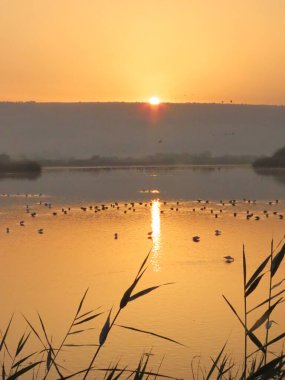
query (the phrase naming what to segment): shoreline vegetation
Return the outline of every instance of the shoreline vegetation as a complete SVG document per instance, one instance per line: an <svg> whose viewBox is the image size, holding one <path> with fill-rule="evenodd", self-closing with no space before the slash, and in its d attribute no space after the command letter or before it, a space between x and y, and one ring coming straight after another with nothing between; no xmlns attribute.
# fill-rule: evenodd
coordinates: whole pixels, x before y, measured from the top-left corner
<svg viewBox="0 0 285 380"><path fill-rule="evenodd" d="M8 154L0 154L0 176L19 174L37 175L41 174L42 168L124 168L133 167L137 168L146 167L179 167L196 166L221 167L245 165L252 166L255 170L270 169L285 169L285 146L277 151L270 157L259 157L248 155L232 155L214 156L209 152L204 152L199 154L177 153L167 154L169 153L158 153L141 157L131 157L105 156L95 155L89 158L68 158L62 159L54 158L48 159L40 158L36 160L23 159L19 160L13 160Z"/></svg>
<svg viewBox="0 0 285 380"><path fill-rule="evenodd" d="M0 154L0 176L11 175L15 174L32 175L36 175L40 174L42 169L41 165L37 162L36 161L24 160L12 160L9 155L4 154Z"/></svg>
<svg viewBox="0 0 285 380"><path fill-rule="evenodd" d="M167 166L206 165L249 165L253 163L256 158L255 156L238 156L232 155L216 156L212 156L211 153L206 152L197 155L187 154L169 154L159 153L142 157L135 157L127 156L129 157L106 156L95 155L89 158L83 159L69 158L71 159L40 159L39 162L43 167L126 167L130 166L137 167L144 166L148 167L155 166Z"/></svg>
<svg viewBox="0 0 285 380"><path fill-rule="evenodd" d="M152 250L150 250L129 287L124 291L118 304L105 312L96 307L92 310L85 311L85 301L88 291L86 290L62 339L55 344L42 318L38 313L37 323L29 321L24 315L27 326L15 347L11 348L9 342L13 326L13 316L1 335L0 344L2 375L2 380L15 380L27 374L34 380L45 380L50 378L65 379L74 378L84 380L92 378L96 373L109 380L129 379L136 380L155 380L161 378L175 380L179 379L161 372L162 360L158 368L154 370L151 361L151 352L144 353L135 368L130 368L119 363L110 363L102 368L97 366L97 359L103 346L114 329L128 330L135 333L152 335L155 339L161 339L171 344L187 347L182 343L153 331L142 330L138 327L126 326L119 323L120 315L128 310L128 304L160 288L170 286L174 283L166 283L157 285L137 291L137 286L141 282L148 265ZM270 328L274 322L272 318L275 309L281 306L285 290L282 286L284 280L276 279L275 276L285 256L284 237L276 246L271 242L270 251L257 268L249 277L245 250L243 246L243 284L242 289L243 297L243 315L239 314L226 296L222 295L231 312L233 313L243 332L243 357L240 362L234 362L230 353L226 352L227 341L217 356L211 358L210 364L206 368L199 358L193 357L190 365L188 378L194 380L240 380L283 379L285 374L285 356L282 348L279 352L277 347L272 353L272 346L279 342L281 345L285 338L284 332L277 336L273 337ZM94 350L92 358L82 369L74 373L69 371L61 365L62 353L67 347L72 348L88 347ZM93 323L97 318L101 319L101 327L98 334L98 339L91 344L77 344L75 339L77 335L83 332L94 329ZM27 352L26 343L33 338L39 343L39 348L31 353ZM253 295L261 282L266 287L261 300L256 300ZM265 331L260 327L265 327Z"/></svg>
<svg viewBox="0 0 285 380"><path fill-rule="evenodd" d="M284 169L285 167L285 147L283 147L275 152L272 156L268 157L262 157L258 159L253 162L253 167L256 169L272 169L276 168L279 169Z"/></svg>

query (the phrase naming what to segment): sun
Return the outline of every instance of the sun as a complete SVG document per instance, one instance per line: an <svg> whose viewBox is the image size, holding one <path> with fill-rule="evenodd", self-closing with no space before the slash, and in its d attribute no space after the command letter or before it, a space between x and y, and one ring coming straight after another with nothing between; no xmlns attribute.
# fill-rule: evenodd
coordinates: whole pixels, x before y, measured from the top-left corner
<svg viewBox="0 0 285 380"><path fill-rule="evenodd" d="M149 99L149 104L152 105L159 105L160 103L160 99L158 97L154 96Z"/></svg>

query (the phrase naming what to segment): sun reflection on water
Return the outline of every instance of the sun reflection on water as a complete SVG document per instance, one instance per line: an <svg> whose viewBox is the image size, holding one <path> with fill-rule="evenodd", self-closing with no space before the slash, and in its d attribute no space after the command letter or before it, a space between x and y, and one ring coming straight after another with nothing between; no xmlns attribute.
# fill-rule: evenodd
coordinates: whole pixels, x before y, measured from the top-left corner
<svg viewBox="0 0 285 380"><path fill-rule="evenodd" d="M161 228L160 221L160 202L158 198L158 200L154 200L152 201L151 214L151 218L152 238L153 244L151 260L152 265L153 269L155 272L159 272L161 268L160 267L160 252L159 254L161 242L160 241Z"/></svg>

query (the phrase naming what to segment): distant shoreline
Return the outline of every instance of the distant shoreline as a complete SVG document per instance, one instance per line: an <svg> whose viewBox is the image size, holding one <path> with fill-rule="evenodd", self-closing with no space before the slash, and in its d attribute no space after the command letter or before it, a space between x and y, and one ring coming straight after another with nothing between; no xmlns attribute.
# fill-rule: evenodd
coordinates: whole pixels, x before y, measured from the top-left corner
<svg viewBox="0 0 285 380"><path fill-rule="evenodd" d="M117 105L115 104L122 105L122 104L129 105L145 105L149 106L149 101L132 101L134 102L128 101L68 101L64 102L58 101L40 101L28 100L10 101L0 100L0 104L22 105L67 105ZM199 105L204 106L202 105L225 106L237 106L260 107L285 107L285 104L279 104L271 103L273 104L259 103L232 103L227 101L221 102L194 102L196 101L188 102L181 102L161 101L160 106L167 105L171 106L172 105Z"/></svg>
<svg viewBox="0 0 285 380"><path fill-rule="evenodd" d="M260 169L264 170L265 169L285 169L285 147L283 147L275 152L271 157L262 157L258 159L253 162L253 166L256 170Z"/></svg>
<svg viewBox="0 0 285 380"><path fill-rule="evenodd" d="M260 169L264 170L269 169L267 170L276 169L285 169L285 162L279 162L273 159L269 158L263 158L265 159L256 160L258 161L252 164L252 165L256 170Z"/></svg>
<svg viewBox="0 0 285 380"><path fill-rule="evenodd" d="M174 164L170 165L164 164L158 165L103 165L81 166L64 165L60 166L45 166L43 165L42 169L45 170L76 170L81 169L79 170L102 169L188 169L186 168L217 169L229 168L240 167L247 167L251 168L253 166L250 164L220 164L222 165L214 164Z"/></svg>
<svg viewBox="0 0 285 380"><path fill-rule="evenodd" d="M1 163L0 161L0 175L4 175L25 174L37 174L41 173L42 168L41 165L36 162L30 161L22 161L24 162L18 161L9 161L11 162Z"/></svg>
<svg viewBox="0 0 285 380"><path fill-rule="evenodd" d="M250 165L258 158L254 156L236 156L232 155L216 156L212 156L211 153L205 152L197 155L192 154L170 153L171 154L163 153L158 153L151 155L138 157L128 156L123 157L113 156L107 156L93 155L92 157L83 159L82 158L56 159L42 159L37 161L44 167L115 167L171 167L206 166L211 167L235 165Z"/></svg>

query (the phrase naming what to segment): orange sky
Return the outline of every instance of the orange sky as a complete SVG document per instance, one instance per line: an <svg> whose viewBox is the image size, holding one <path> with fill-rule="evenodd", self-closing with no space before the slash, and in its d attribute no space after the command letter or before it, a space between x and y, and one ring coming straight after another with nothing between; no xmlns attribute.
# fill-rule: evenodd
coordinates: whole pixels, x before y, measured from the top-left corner
<svg viewBox="0 0 285 380"><path fill-rule="evenodd" d="M285 104L285 0L279 0L80 0L0 0L0 100L70 101L144 101L153 95L159 96L163 101L178 102L215 102L254 103Z"/></svg>

